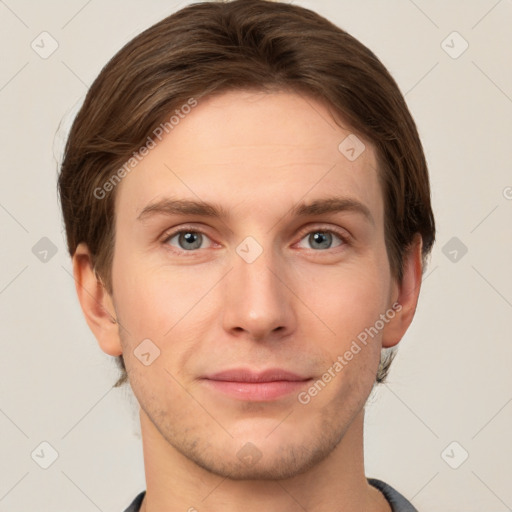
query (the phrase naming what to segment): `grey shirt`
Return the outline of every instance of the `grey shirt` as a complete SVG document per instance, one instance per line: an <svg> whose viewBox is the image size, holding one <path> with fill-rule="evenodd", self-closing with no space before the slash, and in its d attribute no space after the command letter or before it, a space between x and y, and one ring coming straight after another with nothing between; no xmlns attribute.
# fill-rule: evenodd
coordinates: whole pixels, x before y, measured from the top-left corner
<svg viewBox="0 0 512 512"><path fill-rule="evenodd" d="M380 490L389 503L393 512L418 512L416 508L401 494L389 485L382 481L374 478L367 478L368 482L373 486ZM128 508L123 512L139 512L142 501L145 495L145 491L142 491L134 500Z"/></svg>

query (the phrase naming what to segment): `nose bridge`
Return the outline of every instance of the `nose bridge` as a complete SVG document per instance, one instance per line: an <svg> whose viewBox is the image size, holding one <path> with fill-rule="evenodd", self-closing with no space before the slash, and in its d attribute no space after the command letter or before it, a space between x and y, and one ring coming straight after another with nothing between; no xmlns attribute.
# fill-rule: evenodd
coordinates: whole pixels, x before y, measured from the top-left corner
<svg viewBox="0 0 512 512"><path fill-rule="evenodd" d="M281 281L285 281L283 262L271 244L272 237L270 233L264 237L247 237L237 246L233 255L233 269L227 277L227 302L224 317L226 329L242 329L253 337L262 338L278 328L285 331L290 328L293 317L286 288ZM284 276L279 278L280 274Z"/></svg>
<svg viewBox="0 0 512 512"><path fill-rule="evenodd" d="M271 244L271 236L267 236L261 245L254 237L248 237L237 246L233 277L241 286L241 291L243 295L249 298L255 307L259 302L271 301L275 300L277 295L282 296L282 285L275 275L280 272L280 268L279 259Z"/></svg>

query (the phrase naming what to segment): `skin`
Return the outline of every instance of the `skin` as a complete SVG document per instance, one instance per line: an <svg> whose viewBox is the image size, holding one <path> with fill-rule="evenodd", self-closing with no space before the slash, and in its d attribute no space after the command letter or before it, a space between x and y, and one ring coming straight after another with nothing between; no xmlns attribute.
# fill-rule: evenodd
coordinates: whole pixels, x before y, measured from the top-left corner
<svg viewBox="0 0 512 512"><path fill-rule="evenodd" d="M337 148L352 130L336 125L324 104L291 92L270 93L235 91L203 99L118 185L116 204L116 239L112 273L113 293L110 297L94 274L86 244L80 244L72 260L78 296L86 318L103 351L112 356L123 354L131 386L139 402L147 488L142 510L152 512L163 510L273 512L391 511L383 495L367 483L363 463L364 406L375 380L381 348L394 346L400 341L414 317L421 281L421 240L418 236L404 259L404 278L399 284L392 277L384 240L384 207L373 146L364 137L365 151L352 163ZM210 373L243 366L258 370L280 367L317 381L349 347L358 334L374 324L397 301L403 308L307 405L299 403L296 392L268 402L235 399L209 387L201 378ZM155 215L137 221L138 214L150 203L168 197L203 201L220 204L230 216L222 219L193 215ZM350 197L366 205L374 222L354 210L299 217L289 214L296 204L334 196ZM148 367L133 354L138 345L148 337L161 353ZM254 238L264 251L250 264L235 251L248 235ZM169 231L184 228L205 232L196 250L187 249L187 242ZM236 455L247 444L257 460L250 465ZM311 238L318 230L328 237L324 246Z"/></svg>

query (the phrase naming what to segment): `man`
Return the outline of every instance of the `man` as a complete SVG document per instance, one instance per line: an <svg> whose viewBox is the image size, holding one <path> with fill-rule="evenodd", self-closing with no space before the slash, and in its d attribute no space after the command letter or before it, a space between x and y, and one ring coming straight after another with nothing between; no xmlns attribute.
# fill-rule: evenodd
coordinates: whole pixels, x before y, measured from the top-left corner
<svg viewBox="0 0 512 512"><path fill-rule="evenodd" d="M122 372L118 385L128 380L139 403L147 489L138 495L127 511L357 511L415 511L414 506L388 484L365 476L363 458L364 405L374 385L384 380L396 347L413 319L426 260L435 238L427 167L416 127L395 82L371 51L319 15L298 6L260 0L237 0L225 3L209 2L190 5L150 28L126 45L105 67L91 87L70 132L58 184L78 296L87 321L103 352L118 358Z"/></svg>

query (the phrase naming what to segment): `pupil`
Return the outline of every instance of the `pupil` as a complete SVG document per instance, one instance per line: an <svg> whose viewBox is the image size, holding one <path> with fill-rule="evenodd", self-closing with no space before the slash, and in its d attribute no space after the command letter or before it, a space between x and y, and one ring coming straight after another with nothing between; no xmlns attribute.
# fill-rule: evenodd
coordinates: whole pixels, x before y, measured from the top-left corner
<svg viewBox="0 0 512 512"><path fill-rule="evenodd" d="M187 232L183 234L182 235L189 249L192 248L197 248L202 244L197 244L197 241L199 237L197 233Z"/></svg>
<svg viewBox="0 0 512 512"><path fill-rule="evenodd" d="M323 232L317 232L312 235L313 237L314 242L320 245L320 248L328 248L330 244L330 239L331 235Z"/></svg>

